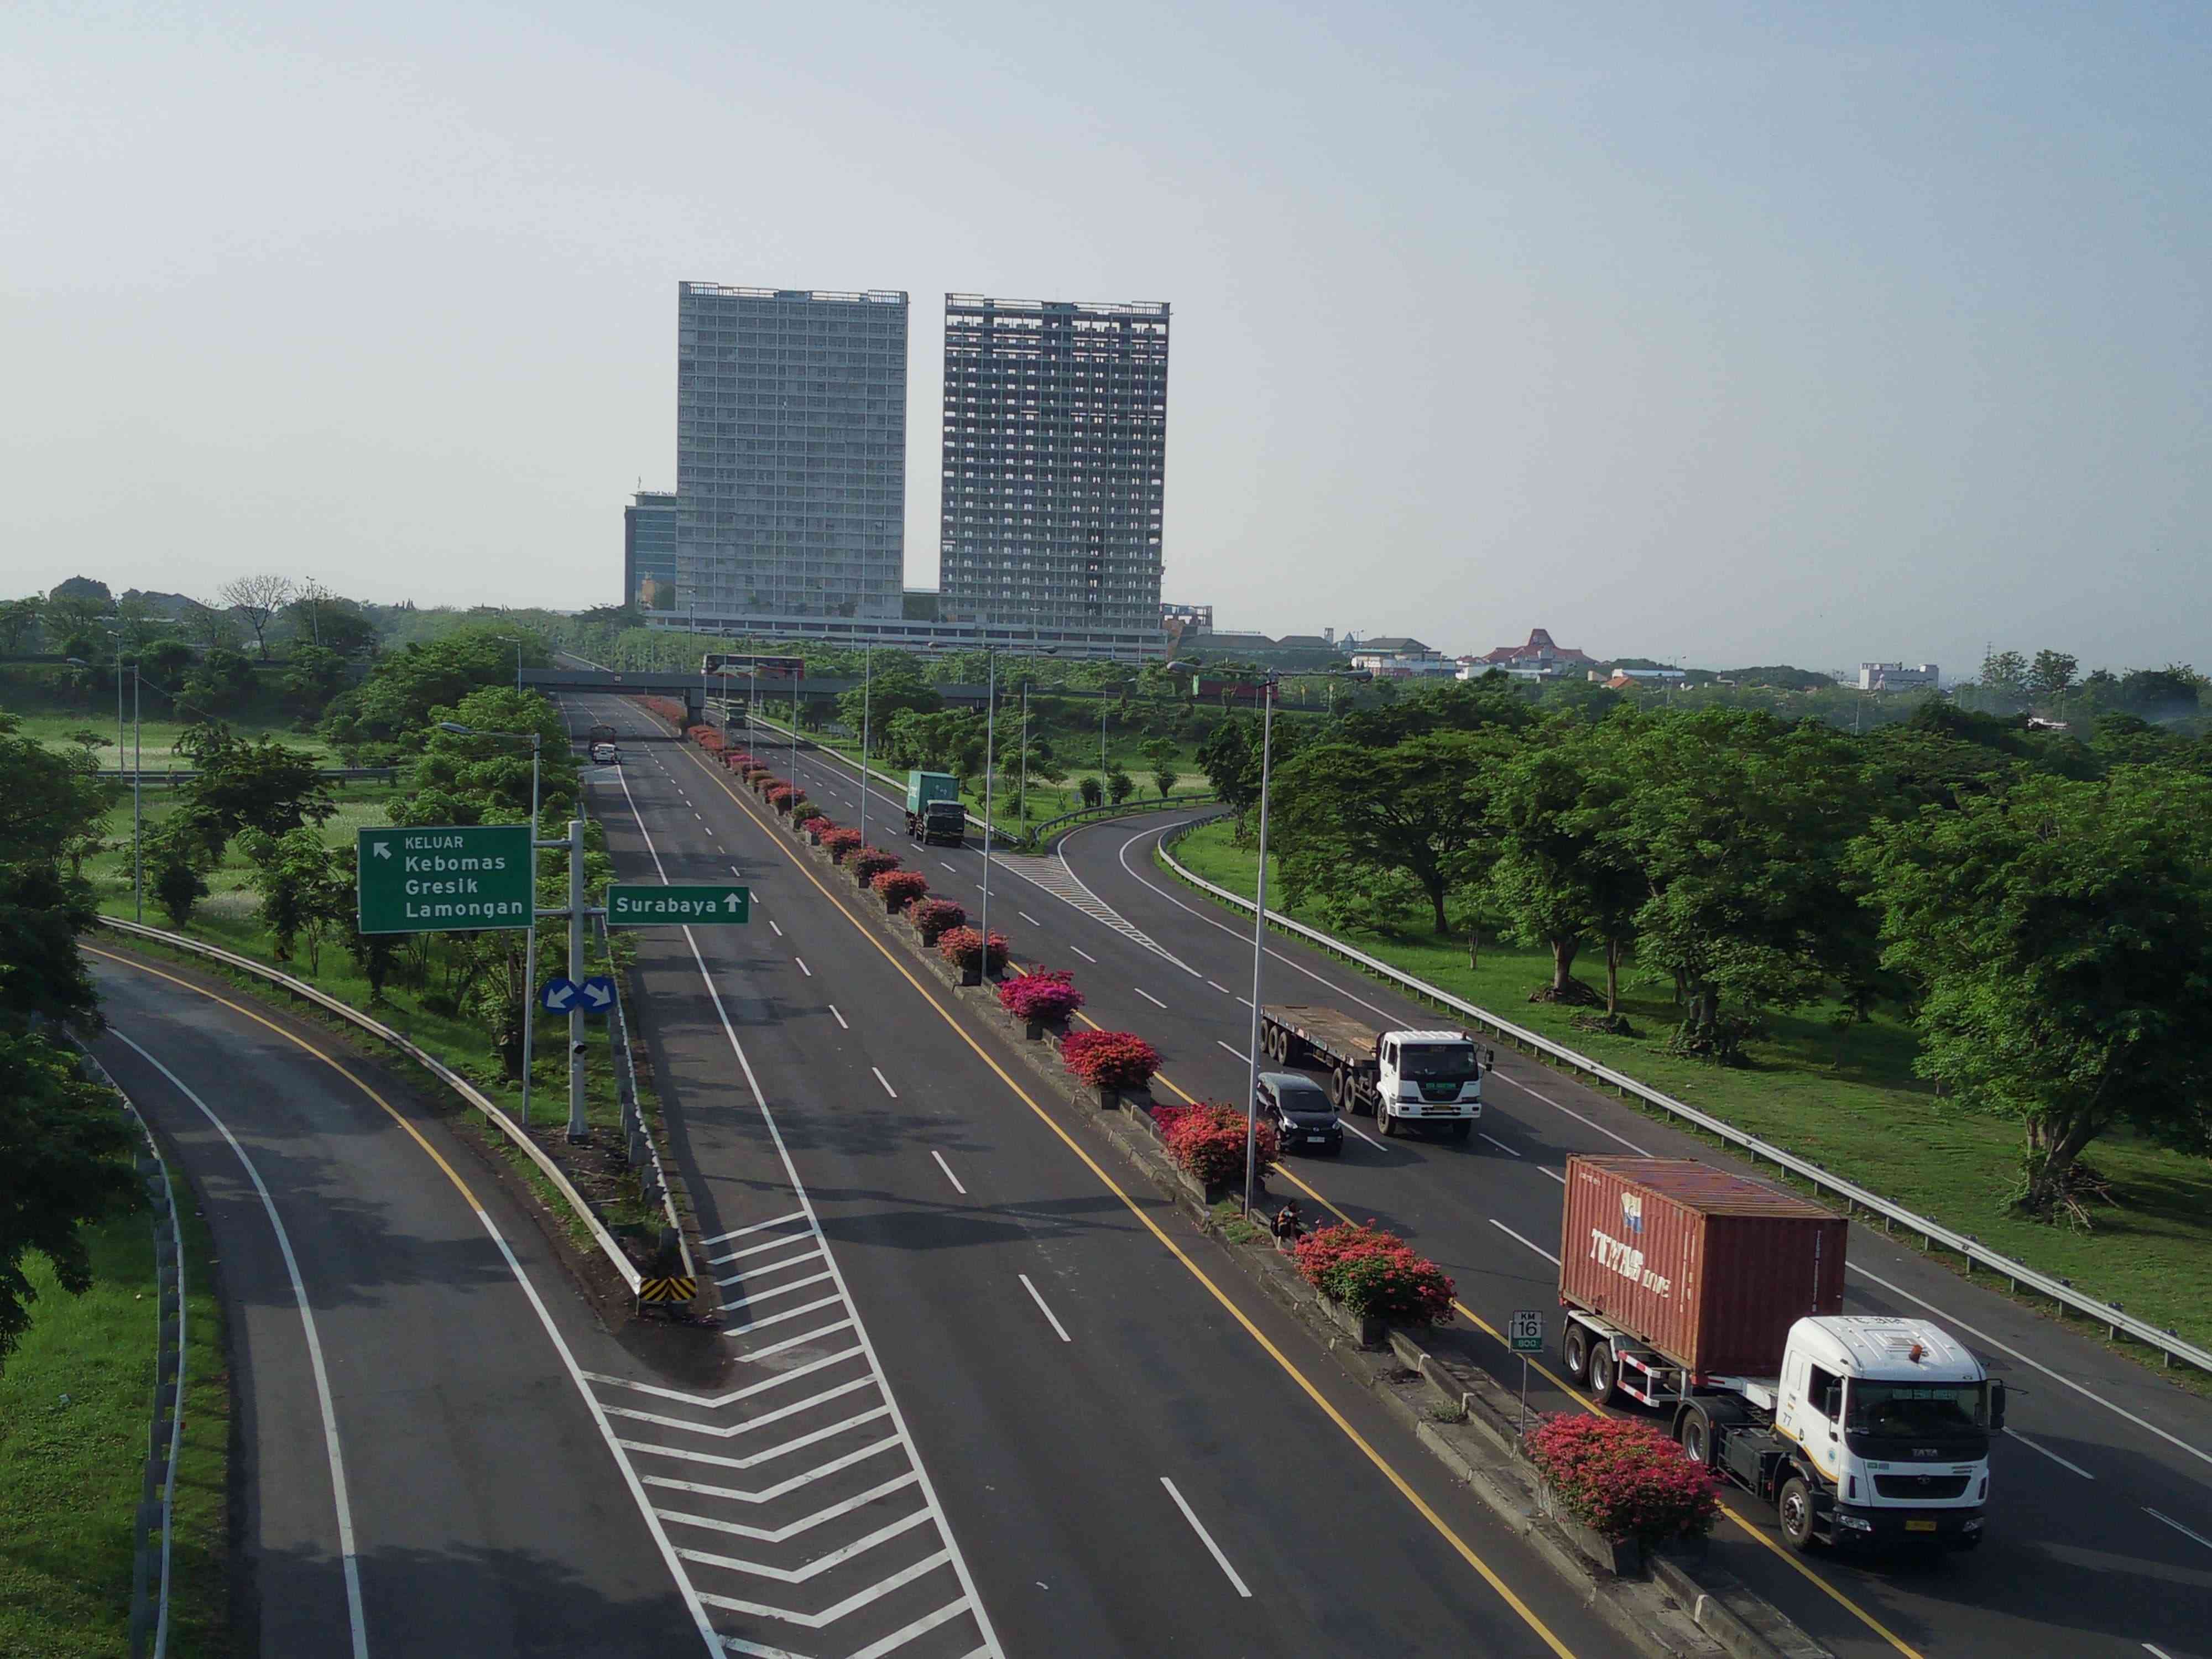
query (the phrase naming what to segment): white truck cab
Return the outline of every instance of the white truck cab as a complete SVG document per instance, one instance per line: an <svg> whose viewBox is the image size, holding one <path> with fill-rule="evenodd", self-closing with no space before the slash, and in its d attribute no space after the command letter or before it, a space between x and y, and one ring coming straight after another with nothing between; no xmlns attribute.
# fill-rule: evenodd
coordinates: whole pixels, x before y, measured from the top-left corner
<svg viewBox="0 0 2212 1659"><path fill-rule="evenodd" d="M1482 1071L1480 1051L1462 1031L1403 1030L1384 1032L1378 1057L1377 1092L1392 1117L1415 1120L1427 1117L1468 1121L1480 1115Z"/></svg>

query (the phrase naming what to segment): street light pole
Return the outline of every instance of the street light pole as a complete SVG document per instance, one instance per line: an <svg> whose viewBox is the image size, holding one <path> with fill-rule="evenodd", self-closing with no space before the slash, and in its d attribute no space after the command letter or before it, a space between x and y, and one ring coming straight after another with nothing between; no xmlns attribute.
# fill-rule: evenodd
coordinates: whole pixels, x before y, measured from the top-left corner
<svg viewBox="0 0 2212 1659"><path fill-rule="evenodd" d="M1252 1210L1256 1181L1256 1094L1262 996L1261 981L1265 947L1268 809L1274 678L1271 675L1263 684L1264 696L1262 769L1260 795L1259 858L1255 899L1255 915L1248 1076L1244 1210L1248 1216Z"/></svg>
<svg viewBox="0 0 2212 1659"><path fill-rule="evenodd" d="M981 956L981 976L987 983L989 978L990 933L988 923L993 844L993 779L995 759L994 739L995 703L995 655L987 643L987 725L983 878L981 921L982 938Z"/></svg>
<svg viewBox="0 0 2212 1659"><path fill-rule="evenodd" d="M860 809L860 829L863 846L866 844L866 801L869 791L869 774L868 757L870 727L870 702L872 691L872 641L864 642L864 694L859 795Z"/></svg>
<svg viewBox="0 0 2212 1659"><path fill-rule="evenodd" d="M541 845L568 845L568 842L540 843L539 832L542 733L534 731L528 733L483 731L456 722L441 721L439 729L456 735L487 737L529 741L532 749L531 877L532 891L532 920L526 929L526 964L521 989L522 1042L521 1121L526 1129L529 1126L534 1045L535 1004L535 936L537 854ZM576 966L572 948L571 978Z"/></svg>
<svg viewBox="0 0 2212 1659"><path fill-rule="evenodd" d="M1023 842L1027 842L1026 813L1029 711L1029 683L1025 678L1023 686L1023 708L1021 734L1021 770L1020 819Z"/></svg>
<svg viewBox="0 0 2212 1659"><path fill-rule="evenodd" d="M143 684L138 659L135 656L132 661L133 686L132 709L133 779L132 783L133 816L133 869L134 919L140 926L143 924L143 750L142 700Z"/></svg>

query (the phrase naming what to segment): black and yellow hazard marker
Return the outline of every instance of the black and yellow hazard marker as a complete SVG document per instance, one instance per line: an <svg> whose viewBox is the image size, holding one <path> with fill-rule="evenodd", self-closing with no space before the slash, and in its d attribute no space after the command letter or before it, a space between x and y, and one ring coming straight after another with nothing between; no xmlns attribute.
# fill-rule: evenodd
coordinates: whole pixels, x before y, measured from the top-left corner
<svg viewBox="0 0 2212 1659"><path fill-rule="evenodd" d="M641 1304L689 1302L696 1297L697 1291L696 1277L686 1276L641 1278L637 1297Z"/></svg>

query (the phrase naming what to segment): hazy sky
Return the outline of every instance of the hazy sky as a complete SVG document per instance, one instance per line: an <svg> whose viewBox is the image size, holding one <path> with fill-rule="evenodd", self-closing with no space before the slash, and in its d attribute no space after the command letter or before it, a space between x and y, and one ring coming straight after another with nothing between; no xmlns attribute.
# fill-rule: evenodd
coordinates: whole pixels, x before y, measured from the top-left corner
<svg viewBox="0 0 2212 1659"><path fill-rule="evenodd" d="M142 4L15 0L0 10L0 590L39 590L70 574L200 594L248 568L311 575L365 599L581 605L615 599L626 492L673 484L675 289L679 279L912 293L907 580L934 582L943 294L1172 302L1165 596L1214 605L1222 627L1409 632L1450 649L1486 648L1544 624L1566 645L1723 665L1905 656L1970 671L1988 640L2120 665L2212 660L2208 574L2212 9L2203 5L1219 5L605 3Z"/></svg>

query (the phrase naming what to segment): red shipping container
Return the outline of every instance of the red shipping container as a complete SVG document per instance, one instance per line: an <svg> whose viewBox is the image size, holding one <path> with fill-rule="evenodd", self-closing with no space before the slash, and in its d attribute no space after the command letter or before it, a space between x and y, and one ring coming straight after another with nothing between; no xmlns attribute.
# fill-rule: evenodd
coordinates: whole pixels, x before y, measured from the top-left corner
<svg viewBox="0 0 2212 1659"><path fill-rule="evenodd" d="M1838 1314L1842 1307L1848 1220L1790 1193L1693 1161L1574 1155L1568 1163L1562 1233L1561 1300L1597 1314L1690 1370L1705 1375L1771 1376L1778 1373L1790 1326L1801 1316Z"/></svg>

